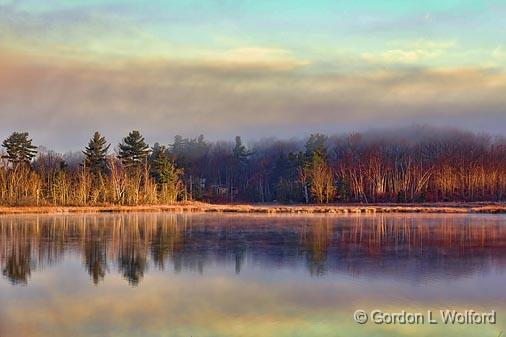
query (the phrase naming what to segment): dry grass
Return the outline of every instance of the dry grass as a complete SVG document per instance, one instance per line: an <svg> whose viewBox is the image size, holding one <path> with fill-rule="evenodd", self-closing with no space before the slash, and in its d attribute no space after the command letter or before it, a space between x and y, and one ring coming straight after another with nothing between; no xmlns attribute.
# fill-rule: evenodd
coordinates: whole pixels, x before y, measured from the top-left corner
<svg viewBox="0 0 506 337"><path fill-rule="evenodd" d="M198 202L187 202L170 205L116 206L76 206L62 207L58 206L20 207L0 207L0 214L55 213L86 213L109 212L212 212L235 213L294 213L305 214L320 213L337 214L360 213L471 213L506 213L506 203L438 203L416 204L348 204L314 205L290 205L268 204L210 204Z"/></svg>

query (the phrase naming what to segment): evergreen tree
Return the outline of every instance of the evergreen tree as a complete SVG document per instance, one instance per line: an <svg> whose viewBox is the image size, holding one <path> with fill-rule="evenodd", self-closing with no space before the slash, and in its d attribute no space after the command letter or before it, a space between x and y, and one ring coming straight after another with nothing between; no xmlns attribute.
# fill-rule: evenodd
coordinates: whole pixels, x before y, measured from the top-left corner
<svg viewBox="0 0 506 337"><path fill-rule="evenodd" d="M245 165L251 153L248 152L246 148L242 143L241 137L240 136L236 136L235 141L235 146L233 150L233 156L236 162L241 166Z"/></svg>
<svg viewBox="0 0 506 337"><path fill-rule="evenodd" d="M300 177L303 182L304 194L307 203L309 199L309 194L311 194L313 200L318 203L329 202L334 198L335 194L334 175L332 169L328 164L327 159L327 146L326 148L327 136L317 133L310 136L305 145L306 152L301 164Z"/></svg>
<svg viewBox="0 0 506 337"><path fill-rule="evenodd" d="M177 168L173 160L169 156L169 152L166 147L155 144L151 157L152 167L152 174L158 184L159 196L160 200L164 202L175 202L184 190L181 180L182 170Z"/></svg>
<svg viewBox="0 0 506 337"><path fill-rule="evenodd" d="M174 138L174 142L170 146L170 152L175 161L179 167L187 167L187 157L188 153L187 153L189 141L187 138L183 138L182 136L178 135L177 134Z"/></svg>
<svg viewBox="0 0 506 337"><path fill-rule="evenodd" d="M240 136L236 136L235 141L235 147L233 148L230 167L230 201L233 201L234 195L240 192L246 190L246 171L248 164L249 158L253 153L248 152L246 148L243 144Z"/></svg>
<svg viewBox="0 0 506 337"><path fill-rule="evenodd" d="M144 138L139 131L133 130L135 131L130 132L128 136L123 139L122 143L119 144L119 153L118 157L126 167L138 167L144 163L150 151L148 144L147 145Z"/></svg>
<svg viewBox="0 0 506 337"><path fill-rule="evenodd" d="M85 157L84 162L85 164L90 170L96 176L105 171L106 167L106 159L110 144L107 144L105 137L101 136L100 132L95 132L93 137L89 141L88 145L83 152Z"/></svg>
<svg viewBox="0 0 506 337"><path fill-rule="evenodd" d="M171 146L172 153L177 157L182 154L185 150L186 146L188 142L188 139L186 139L179 135L177 135L174 137L174 141L172 145Z"/></svg>
<svg viewBox="0 0 506 337"><path fill-rule="evenodd" d="M157 182L157 183L162 184L170 184L174 183L178 180L182 170L177 169L175 164L169 157L167 149L163 146L159 146L154 152L152 156L152 174Z"/></svg>
<svg viewBox="0 0 506 337"><path fill-rule="evenodd" d="M149 156L149 162L152 168L155 160L158 156L160 151L167 151L166 147L161 145L157 142L156 141L151 149L151 152Z"/></svg>
<svg viewBox="0 0 506 337"><path fill-rule="evenodd" d="M29 164L35 156L37 152L37 147L32 144L32 139L28 138L28 132L13 132L8 138L3 141L2 146L6 149L7 155L3 156L3 158L7 158L9 162L15 166L21 163Z"/></svg>
<svg viewBox="0 0 506 337"><path fill-rule="evenodd" d="M306 151L305 155L306 155L306 160L311 161L314 154L315 153L316 153L323 158L327 158L327 148L326 144L327 142L327 138L326 136L322 134L317 133L315 134L311 134L305 145Z"/></svg>

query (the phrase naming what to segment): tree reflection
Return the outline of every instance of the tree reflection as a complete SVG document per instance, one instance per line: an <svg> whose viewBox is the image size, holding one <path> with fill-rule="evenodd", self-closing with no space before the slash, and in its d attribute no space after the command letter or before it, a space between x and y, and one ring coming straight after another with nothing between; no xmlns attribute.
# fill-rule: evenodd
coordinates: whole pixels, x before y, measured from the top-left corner
<svg viewBox="0 0 506 337"><path fill-rule="evenodd" d="M252 264L270 268L305 266L311 275L320 276L330 272L344 272L353 275L377 273L416 279L425 273L435 273L442 277L446 275L465 275L477 271L506 266L506 227L501 217L415 216L402 216L294 217L203 216L183 214L119 214L115 215L95 215L0 217L0 266L4 277L13 284L26 284L34 270L58 263L65 258L79 255L93 283L98 285L112 269L117 271L133 286L138 286L150 266L161 271L171 266L173 271L196 271L203 274L209 264L223 264L239 275Z"/></svg>
<svg viewBox="0 0 506 337"><path fill-rule="evenodd" d="M152 240L151 249L151 253L152 259L154 263L159 269L163 270L166 264L169 257L174 255L177 250L180 249L181 237L181 232L178 228L178 226L166 226L159 222L156 226L155 234Z"/></svg>
<svg viewBox="0 0 506 337"><path fill-rule="evenodd" d="M138 246L134 245L127 244L122 246L122 248L120 252L118 261L119 269L131 285L138 285L144 274L145 269L147 265L146 260L146 256L138 249Z"/></svg>
<svg viewBox="0 0 506 337"><path fill-rule="evenodd" d="M91 277L95 286L104 279L107 269L107 262L106 245L102 242L98 240L93 238L89 238L84 247L85 263L88 273Z"/></svg>
<svg viewBox="0 0 506 337"><path fill-rule="evenodd" d="M29 278L31 274L31 247L30 242L23 241L19 242L16 242L9 250L2 272L5 277L7 277L12 284L27 284Z"/></svg>
<svg viewBox="0 0 506 337"><path fill-rule="evenodd" d="M326 266L327 252L332 240L333 232L332 226L327 219L321 219L311 223L310 225L305 228L301 235L302 239L302 245L304 249L308 268L311 275L323 275L326 271Z"/></svg>

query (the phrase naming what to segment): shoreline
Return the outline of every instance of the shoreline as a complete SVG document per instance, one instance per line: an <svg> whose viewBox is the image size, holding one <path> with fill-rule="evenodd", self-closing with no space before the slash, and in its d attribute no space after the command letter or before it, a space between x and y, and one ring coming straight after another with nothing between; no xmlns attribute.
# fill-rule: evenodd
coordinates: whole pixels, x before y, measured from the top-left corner
<svg viewBox="0 0 506 337"><path fill-rule="evenodd" d="M56 214L79 213L117 213L140 212L171 212L175 213L190 212L227 213L249 213L272 214L363 214L386 213L435 213L458 214L506 214L506 203L430 203L408 204L340 204L318 205L293 205L271 204L211 204L199 202L187 202L178 204L169 205L111 206L0 206L0 214Z"/></svg>

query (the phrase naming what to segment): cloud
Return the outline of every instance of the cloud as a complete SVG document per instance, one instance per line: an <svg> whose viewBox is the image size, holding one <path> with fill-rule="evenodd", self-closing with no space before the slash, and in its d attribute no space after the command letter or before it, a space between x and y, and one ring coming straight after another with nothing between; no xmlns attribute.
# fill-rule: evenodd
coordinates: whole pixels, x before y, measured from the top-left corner
<svg viewBox="0 0 506 337"><path fill-rule="evenodd" d="M506 62L506 48L503 47L503 45L499 45L494 49L492 50L491 55L492 59L497 62L505 64Z"/></svg>
<svg viewBox="0 0 506 337"><path fill-rule="evenodd" d="M223 67L232 67L251 68L255 69L262 68L266 68L274 70L289 70L310 64L310 61L299 59L294 56L288 51L283 49L275 48L249 47L245 47L226 51L224 52L212 52L204 53L198 61L212 66Z"/></svg>
<svg viewBox="0 0 506 337"><path fill-rule="evenodd" d="M283 51L250 49L251 58L237 63L231 55L248 54L246 50L233 51L199 61L140 61L114 65L64 62L35 58L2 50L0 58L0 116L3 127L2 137L14 130L30 130L36 143L61 150L80 148L94 130L99 130L115 143L131 129L140 129L150 141L168 142L176 133L191 136L203 133L213 139L230 138L239 134L249 138L268 136L290 137L316 131L333 132L375 126L387 126L416 123L441 124L498 132L506 131L501 125L506 125L506 76L503 71L472 68L451 69L447 68L391 67L373 68L348 72L329 71L321 72L312 70L310 66L299 66L299 62Z"/></svg>
<svg viewBox="0 0 506 337"><path fill-rule="evenodd" d="M457 44L455 40L442 41L438 41L423 39L418 39L413 41L395 41L390 43L396 47L393 49L382 50L375 52L366 52L362 53L362 58L367 62L375 64L380 64L384 63L389 64L417 64L419 65L426 64L440 58L445 58L451 50L456 48Z"/></svg>
<svg viewBox="0 0 506 337"><path fill-rule="evenodd" d="M414 63L419 61L422 55L419 51L408 50L394 49L395 50L390 50L382 52L376 54L367 52L362 54L363 59L369 62L374 63Z"/></svg>

